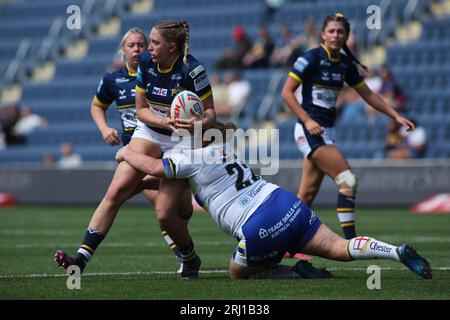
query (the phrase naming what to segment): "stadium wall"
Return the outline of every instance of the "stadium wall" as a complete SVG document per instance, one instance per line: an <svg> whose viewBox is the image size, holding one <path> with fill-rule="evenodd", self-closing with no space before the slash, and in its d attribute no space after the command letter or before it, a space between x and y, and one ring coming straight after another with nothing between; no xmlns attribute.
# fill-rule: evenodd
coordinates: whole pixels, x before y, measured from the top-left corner
<svg viewBox="0 0 450 320"><path fill-rule="evenodd" d="M450 160L442 158L442 161L432 160L395 162L354 160L351 165L358 178L358 206L372 207L401 206L410 206L435 194L445 192L450 192ZM16 199L18 204L32 204L95 205L101 200L114 173L115 163L100 165L86 165L79 169L51 169L38 167L0 166L0 193L11 193ZM275 175L264 177L270 181L278 184L296 194L300 177L299 160L280 162L279 172ZM337 187L333 181L326 177L315 203L319 207L335 207L337 192ZM140 194L131 200L131 204L148 204L147 200Z"/></svg>

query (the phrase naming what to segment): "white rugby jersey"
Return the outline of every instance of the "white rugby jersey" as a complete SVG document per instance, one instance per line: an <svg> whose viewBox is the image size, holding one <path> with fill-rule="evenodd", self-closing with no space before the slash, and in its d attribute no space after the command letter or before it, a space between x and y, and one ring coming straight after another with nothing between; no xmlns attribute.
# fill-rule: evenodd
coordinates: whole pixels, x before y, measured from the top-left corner
<svg viewBox="0 0 450 320"><path fill-rule="evenodd" d="M223 231L235 237L242 239L242 226L252 214L268 197L278 186L268 182L253 173L249 167L240 161L233 152L228 152L226 147L220 144L213 144L204 148L192 149L180 149L174 148L164 155L163 161L165 174L168 179L188 179L197 202L209 212L212 218Z"/></svg>

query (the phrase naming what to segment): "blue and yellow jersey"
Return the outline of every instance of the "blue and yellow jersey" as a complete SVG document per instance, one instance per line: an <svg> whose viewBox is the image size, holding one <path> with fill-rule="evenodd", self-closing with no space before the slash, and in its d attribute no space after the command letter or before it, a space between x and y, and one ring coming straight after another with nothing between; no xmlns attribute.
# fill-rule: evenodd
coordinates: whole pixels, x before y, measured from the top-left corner
<svg viewBox="0 0 450 320"><path fill-rule="evenodd" d="M107 73L100 82L94 100L96 104L106 109L115 101L117 109L121 113L122 128L125 134L131 136L137 125L137 120L135 102L136 73L131 73L126 65L118 70L111 73Z"/></svg>
<svg viewBox="0 0 450 320"><path fill-rule="evenodd" d="M341 53L340 59L333 59L325 46L321 46L308 51L301 57L297 59L289 74L289 76L302 84L302 106L311 118L317 122L323 127L333 127L336 116L336 102L338 95L344 84L344 80L350 86L354 88L358 88L364 85L364 79L359 73L356 66L351 58Z"/></svg>
<svg viewBox="0 0 450 320"><path fill-rule="evenodd" d="M171 67L165 70L160 70L159 65L152 62L150 52L147 51L142 54L138 68L136 90L144 93L148 104L151 110L157 115L164 118L166 114L166 107L170 107L173 99L178 93L184 90L188 90L197 94L203 101L212 94L210 83L204 66L192 56L188 54L188 65L184 65L182 55L176 59ZM172 131L159 128L148 126L152 129L160 133L171 135Z"/></svg>

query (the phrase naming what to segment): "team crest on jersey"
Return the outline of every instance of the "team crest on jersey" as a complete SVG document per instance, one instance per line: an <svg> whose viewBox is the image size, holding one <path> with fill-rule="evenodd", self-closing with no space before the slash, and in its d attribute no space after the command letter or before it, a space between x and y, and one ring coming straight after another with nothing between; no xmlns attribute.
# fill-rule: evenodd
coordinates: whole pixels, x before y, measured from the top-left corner
<svg viewBox="0 0 450 320"><path fill-rule="evenodd" d="M152 90L152 94L160 96L167 96L168 90L163 88L154 87Z"/></svg>
<svg viewBox="0 0 450 320"><path fill-rule="evenodd" d="M185 88L181 87L177 87L175 88L171 88L171 96L175 96L182 91L186 90Z"/></svg>
<svg viewBox="0 0 450 320"><path fill-rule="evenodd" d="M370 238L368 237L358 237L354 239L353 245L353 249L356 250L363 252L365 251L370 241Z"/></svg>
<svg viewBox="0 0 450 320"><path fill-rule="evenodd" d="M330 79L329 76L330 76L328 71L322 71L322 74L321 79L327 81L331 80Z"/></svg>
<svg viewBox="0 0 450 320"><path fill-rule="evenodd" d="M309 62L305 59L305 58L301 57L297 59L294 65L294 68L298 70L299 72L303 72L304 68L305 69Z"/></svg>

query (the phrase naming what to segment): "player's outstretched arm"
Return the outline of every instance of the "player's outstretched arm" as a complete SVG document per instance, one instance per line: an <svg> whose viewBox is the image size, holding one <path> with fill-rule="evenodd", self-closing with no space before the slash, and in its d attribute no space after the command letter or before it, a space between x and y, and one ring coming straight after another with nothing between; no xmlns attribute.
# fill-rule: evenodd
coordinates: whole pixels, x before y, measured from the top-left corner
<svg viewBox="0 0 450 320"><path fill-rule="evenodd" d="M415 126L410 120L399 115L392 107L388 106L384 100L377 94L368 88L366 84L360 87L355 89L362 98L370 105L376 110L385 114L392 118L396 122L406 127L408 131L414 130Z"/></svg>
<svg viewBox="0 0 450 320"><path fill-rule="evenodd" d="M137 170L138 170L152 176L159 177L165 177L164 168L163 163L161 159L152 158L152 157L141 154L132 150L127 146L120 149L116 154L116 161L118 162L125 161Z"/></svg>

